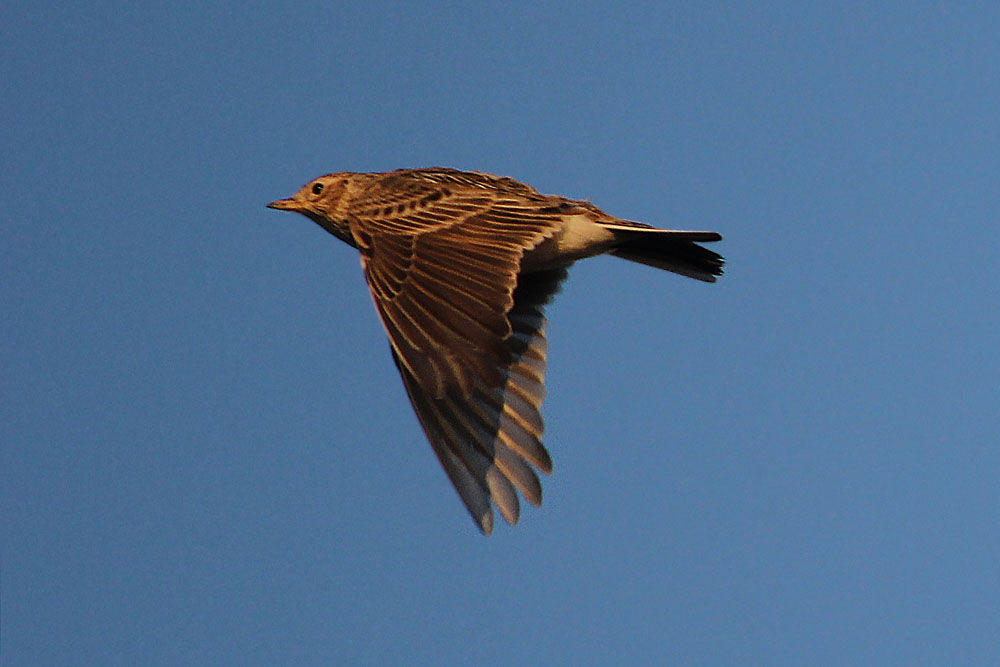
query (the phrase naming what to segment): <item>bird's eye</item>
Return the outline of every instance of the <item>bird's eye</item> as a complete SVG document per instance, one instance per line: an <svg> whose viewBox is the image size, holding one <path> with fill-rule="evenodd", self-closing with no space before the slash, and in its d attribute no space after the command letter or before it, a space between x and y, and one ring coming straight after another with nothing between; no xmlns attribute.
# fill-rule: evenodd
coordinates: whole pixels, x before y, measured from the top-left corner
<svg viewBox="0 0 1000 667"><path fill-rule="evenodd" d="M314 195L318 195L322 193L324 186L322 183L315 183L312 187L312 192Z"/></svg>

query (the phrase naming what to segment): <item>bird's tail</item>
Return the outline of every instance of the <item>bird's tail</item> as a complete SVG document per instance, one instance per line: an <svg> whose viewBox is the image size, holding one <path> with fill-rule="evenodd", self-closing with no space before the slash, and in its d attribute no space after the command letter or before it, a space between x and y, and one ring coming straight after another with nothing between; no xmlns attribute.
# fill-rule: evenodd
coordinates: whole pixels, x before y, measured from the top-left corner
<svg viewBox="0 0 1000 667"><path fill-rule="evenodd" d="M721 240L722 236L715 232L699 231L669 230L639 227L610 227L621 241L610 253L616 256L707 282L715 282L717 277L723 273L724 260L722 256L699 245L695 242L712 242Z"/></svg>

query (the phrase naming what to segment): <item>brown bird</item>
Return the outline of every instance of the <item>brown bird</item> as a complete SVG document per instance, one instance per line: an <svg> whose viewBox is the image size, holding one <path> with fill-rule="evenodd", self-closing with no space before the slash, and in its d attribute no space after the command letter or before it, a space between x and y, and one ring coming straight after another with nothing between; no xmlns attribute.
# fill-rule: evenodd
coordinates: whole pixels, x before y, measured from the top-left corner
<svg viewBox="0 0 1000 667"><path fill-rule="evenodd" d="M333 173L313 180L288 199L275 200L267 207L301 213L360 252L363 272L390 343L392 355L416 413L438 459L482 533L493 531L492 501L509 524L519 521L518 490L533 505L541 504L541 485L534 469L550 474L552 461L541 441L546 345L544 310L575 260L606 253L711 283L722 273L723 257L694 243L722 240L717 232L660 229L610 216L588 202L544 194L511 178L444 168L427 168L375 173Z"/></svg>

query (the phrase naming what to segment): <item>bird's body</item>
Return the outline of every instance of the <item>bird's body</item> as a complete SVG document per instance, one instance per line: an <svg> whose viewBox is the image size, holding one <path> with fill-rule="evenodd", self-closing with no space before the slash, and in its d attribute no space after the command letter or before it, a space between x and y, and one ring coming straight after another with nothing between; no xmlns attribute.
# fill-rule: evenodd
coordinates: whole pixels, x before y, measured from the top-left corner
<svg viewBox="0 0 1000 667"><path fill-rule="evenodd" d="M712 283L721 272L722 257L694 243L721 240L717 233L659 229L610 216L588 202L547 195L513 179L475 172L433 168L374 173L335 173L313 180L291 198L269 203L270 208L299 212L360 251L364 273L410 400L438 458L480 529L487 534L492 530L492 500L508 523L516 523L519 515L518 489L530 503L541 504L541 488L534 468L549 473L552 461L541 442L546 350L544 307L557 291L569 265L578 259L608 253Z"/></svg>

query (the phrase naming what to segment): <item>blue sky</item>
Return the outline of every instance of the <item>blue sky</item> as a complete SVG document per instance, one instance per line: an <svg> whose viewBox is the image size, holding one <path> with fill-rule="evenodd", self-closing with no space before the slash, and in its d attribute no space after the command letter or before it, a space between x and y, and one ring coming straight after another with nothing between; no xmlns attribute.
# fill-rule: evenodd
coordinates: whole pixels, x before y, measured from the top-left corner
<svg viewBox="0 0 1000 667"><path fill-rule="evenodd" d="M172 5L7 2L0 11L0 94L3 222L0 228L0 659L12 664L360 664L364 663L995 664L1000 658L1000 365L995 257L1000 209L1000 7L995 3L538 3L489 7L472 3L212 3ZM551 309L546 443L556 463L541 507L487 539L479 536L434 458L404 395L352 250L306 220L263 208L320 173L436 165L513 175L543 191L590 199L614 215L664 226L719 230L728 273L711 286L606 257L579 264Z"/></svg>

